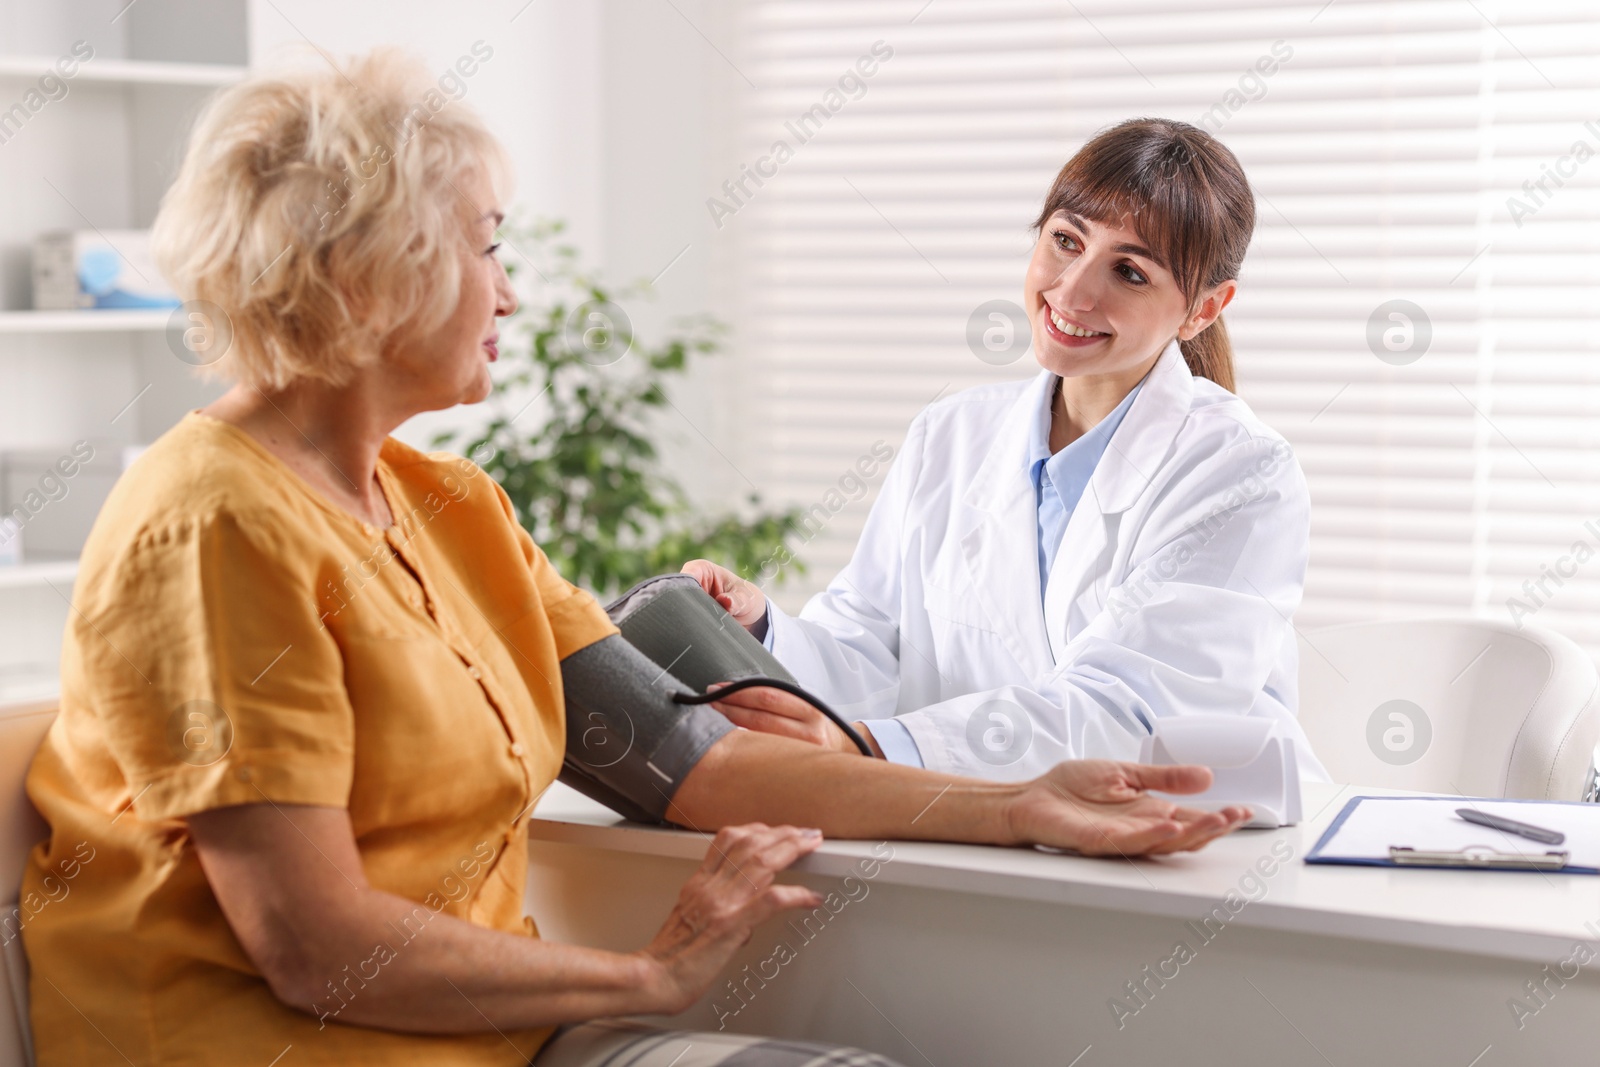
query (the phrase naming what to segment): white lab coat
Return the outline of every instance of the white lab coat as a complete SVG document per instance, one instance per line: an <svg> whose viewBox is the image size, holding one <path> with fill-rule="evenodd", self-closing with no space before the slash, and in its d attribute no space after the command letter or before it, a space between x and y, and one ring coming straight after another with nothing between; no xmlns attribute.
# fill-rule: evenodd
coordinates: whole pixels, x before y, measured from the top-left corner
<svg viewBox="0 0 1600 1067"><path fill-rule="evenodd" d="M1297 643L1290 620L1301 598L1308 554L1309 497L1302 473L1284 438L1257 420L1244 402L1208 380L1194 378L1174 342L1158 358L1069 518L1041 606L1036 502L1026 460L1029 427L1054 380L1048 371L1028 381L976 387L933 404L917 416L874 504L851 562L795 617L771 608L769 645L795 677L853 720L899 716L930 768L994 779L1022 780L1069 758L1134 759L1156 719L1201 711L1272 717L1296 743L1303 776L1326 779L1297 723Z"/></svg>

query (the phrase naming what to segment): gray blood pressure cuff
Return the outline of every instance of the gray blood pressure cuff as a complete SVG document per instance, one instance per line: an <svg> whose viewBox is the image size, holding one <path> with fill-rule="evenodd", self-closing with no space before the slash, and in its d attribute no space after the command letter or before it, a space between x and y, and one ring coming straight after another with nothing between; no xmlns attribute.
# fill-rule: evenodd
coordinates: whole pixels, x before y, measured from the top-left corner
<svg viewBox="0 0 1600 1067"><path fill-rule="evenodd" d="M673 574L648 579L629 590L607 608L608 614L626 639L654 662L669 667L675 676L702 694L714 684L757 675L792 683L796 680L760 641L756 640L689 575Z"/></svg>
<svg viewBox="0 0 1600 1067"><path fill-rule="evenodd" d="M671 694L691 692L682 683L631 645L623 636L613 634L561 660L567 732L566 750L560 780L627 818L646 823L661 823L678 786L714 743L735 727L711 706L684 706L671 701Z"/></svg>
<svg viewBox="0 0 1600 1067"><path fill-rule="evenodd" d="M653 823L665 822L669 803L680 784L713 744L735 727L710 706L684 706L671 700L673 693L702 693L713 684L758 674L792 681L778 662L687 575L670 575L642 582L606 609L621 632L569 655L561 664L566 706L567 743L561 781L631 820Z"/></svg>

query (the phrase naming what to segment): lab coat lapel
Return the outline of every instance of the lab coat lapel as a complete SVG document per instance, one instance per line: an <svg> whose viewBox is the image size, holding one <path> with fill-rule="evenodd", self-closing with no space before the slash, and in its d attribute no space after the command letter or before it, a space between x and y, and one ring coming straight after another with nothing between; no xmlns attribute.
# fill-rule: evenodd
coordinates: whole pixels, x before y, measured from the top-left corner
<svg viewBox="0 0 1600 1067"><path fill-rule="evenodd" d="M1044 613L1053 656L1059 656L1072 635L1072 605L1080 604L1083 616L1090 617L1103 605L1109 590L1121 516L1145 491L1165 459L1193 401L1194 380L1175 340L1158 358L1095 469L1088 488L1069 519L1050 574Z"/></svg>
<svg viewBox="0 0 1600 1067"><path fill-rule="evenodd" d="M1115 514L1127 510L1147 488L1166 457L1193 404L1194 382L1177 342L1172 341L1157 360L1091 477L1089 491L1102 514Z"/></svg>
<svg viewBox="0 0 1600 1067"><path fill-rule="evenodd" d="M971 527L961 538L961 547L975 594L1006 647L1031 677L1051 666L1050 643L1044 625L1038 569L1038 521L1034 490L1026 471L1029 428L1055 377L1045 370L1022 395L1007 416L975 478L963 497Z"/></svg>

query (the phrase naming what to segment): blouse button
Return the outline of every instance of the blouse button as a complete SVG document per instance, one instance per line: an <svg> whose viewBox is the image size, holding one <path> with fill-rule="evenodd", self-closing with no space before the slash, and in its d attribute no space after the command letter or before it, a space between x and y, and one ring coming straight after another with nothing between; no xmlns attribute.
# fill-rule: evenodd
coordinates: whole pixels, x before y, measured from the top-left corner
<svg viewBox="0 0 1600 1067"><path fill-rule="evenodd" d="M510 747L513 754L520 757L525 754L525 747L520 743L515 743Z"/></svg>
<svg viewBox="0 0 1600 1067"><path fill-rule="evenodd" d="M471 677L475 679L481 679L482 673L480 669L475 666L470 666L468 672Z"/></svg>

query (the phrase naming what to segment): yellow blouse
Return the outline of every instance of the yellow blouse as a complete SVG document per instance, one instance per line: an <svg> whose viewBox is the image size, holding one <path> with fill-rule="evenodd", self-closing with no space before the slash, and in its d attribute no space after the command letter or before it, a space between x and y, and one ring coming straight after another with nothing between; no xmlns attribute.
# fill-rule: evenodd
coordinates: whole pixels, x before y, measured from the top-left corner
<svg viewBox="0 0 1600 1067"><path fill-rule="evenodd" d="M380 976L386 953L354 961L304 1013L278 1003L233 936L201 871L182 817L216 807L262 802L347 807L370 884L422 904L418 925L441 912L490 928L537 937L523 911L527 816L560 769L565 733L559 659L616 631L593 597L565 582L517 523L503 490L474 464L449 455L426 456L390 439L382 449L377 475L396 521L384 531L339 511L240 429L194 412L152 446L116 485L84 550L63 650L61 711L30 771L27 792L51 825L51 839L31 855L23 887L23 939L32 968L31 1010L39 1067L92 1063L525 1065L548 1030L449 1036L401 1034L343 1024L338 1013ZM397 929L391 952L417 932Z"/></svg>

